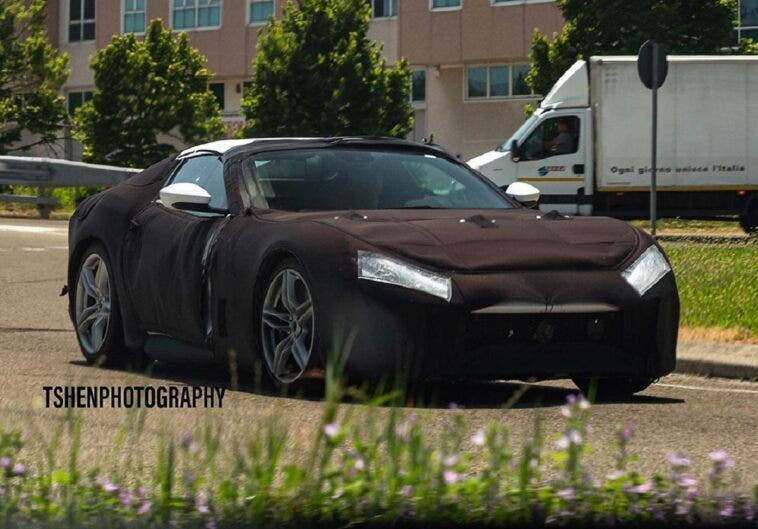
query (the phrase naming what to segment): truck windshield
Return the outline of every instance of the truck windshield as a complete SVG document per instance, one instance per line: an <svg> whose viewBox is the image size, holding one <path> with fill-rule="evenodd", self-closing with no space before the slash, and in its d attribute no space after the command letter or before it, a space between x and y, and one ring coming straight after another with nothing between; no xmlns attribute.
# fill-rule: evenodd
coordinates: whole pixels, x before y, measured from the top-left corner
<svg viewBox="0 0 758 529"><path fill-rule="evenodd" d="M428 153L358 148L319 148L260 153L243 161L244 179L253 204L261 208L291 211L328 211L362 209L508 209L514 206L492 186L464 166Z"/></svg>
<svg viewBox="0 0 758 529"><path fill-rule="evenodd" d="M510 149L510 145L514 139L520 140L526 132L531 126L538 118L538 114L532 114L518 129L506 142L499 146L496 150L499 152L505 152Z"/></svg>

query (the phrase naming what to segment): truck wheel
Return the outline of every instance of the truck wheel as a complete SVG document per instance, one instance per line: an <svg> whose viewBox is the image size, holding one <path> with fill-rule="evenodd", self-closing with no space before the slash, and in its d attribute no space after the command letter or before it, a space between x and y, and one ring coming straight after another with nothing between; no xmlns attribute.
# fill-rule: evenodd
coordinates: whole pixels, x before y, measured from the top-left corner
<svg viewBox="0 0 758 529"><path fill-rule="evenodd" d="M743 212L740 218L740 223L742 228L746 233L751 234L758 232L758 195L753 194L748 200L746 204Z"/></svg>

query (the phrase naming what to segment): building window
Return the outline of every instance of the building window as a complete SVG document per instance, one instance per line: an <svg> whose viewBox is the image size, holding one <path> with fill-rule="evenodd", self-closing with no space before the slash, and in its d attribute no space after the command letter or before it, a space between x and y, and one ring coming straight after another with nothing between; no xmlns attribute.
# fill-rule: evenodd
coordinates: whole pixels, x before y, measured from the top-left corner
<svg viewBox="0 0 758 529"><path fill-rule="evenodd" d="M398 10L398 0L370 0L372 7L372 18L385 18L397 16Z"/></svg>
<svg viewBox="0 0 758 529"><path fill-rule="evenodd" d="M737 31L737 36L738 40L749 38L758 41L758 0L740 0L739 5L739 15Z"/></svg>
<svg viewBox="0 0 758 529"><path fill-rule="evenodd" d="M265 23L274 15L274 0L249 0L249 12L248 21L250 24Z"/></svg>
<svg viewBox="0 0 758 529"><path fill-rule="evenodd" d="M123 33L145 33L145 19L146 15L145 6L145 0L123 0L124 4L123 25Z"/></svg>
<svg viewBox="0 0 758 529"><path fill-rule="evenodd" d="M411 102L424 102L426 98L426 74L425 70L413 70L411 77L411 83L410 98Z"/></svg>
<svg viewBox="0 0 758 529"><path fill-rule="evenodd" d="M430 6L432 10L445 9L451 9L460 8L462 5L462 0L430 0L431 2Z"/></svg>
<svg viewBox="0 0 758 529"><path fill-rule="evenodd" d="M526 82L526 76L531 68L528 64L515 65L479 66L467 68L467 85L466 98L471 99L500 98L533 95L533 92Z"/></svg>
<svg viewBox="0 0 758 529"><path fill-rule="evenodd" d="M70 0L69 5L69 42L90 41L95 39L95 0Z"/></svg>
<svg viewBox="0 0 758 529"><path fill-rule="evenodd" d="M530 70L530 65L526 64L516 65L511 67L512 77L512 86L511 95L516 96L532 95L533 91L526 81L526 77Z"/></svg>
<svg viewBox="0 0 758 529"><path fill-rule="evenodd" d="M69 92L67 95L67 110L69 115L73 115L76 109L84 103L92 98L92 91L77 91L75 92Z"/></svg>
<svg viewBox="0 0 758 529"><path fill-rule="evenodd" d="M210 90L213 93L221 111L225 109L225 83L212 83L208 85Z"/></svg>
<svg viewBox="0 0 758 529"><path fill-rule="evenodd" d="M221 24L221 0L172 0L172 25L173 29L218 28Z"/></svg>

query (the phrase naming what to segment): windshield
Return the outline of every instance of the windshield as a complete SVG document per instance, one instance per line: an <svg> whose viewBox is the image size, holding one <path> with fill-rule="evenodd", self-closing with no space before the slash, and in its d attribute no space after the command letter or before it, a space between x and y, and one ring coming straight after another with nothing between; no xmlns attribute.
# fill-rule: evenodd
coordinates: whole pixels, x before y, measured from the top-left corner
<svg viewBox="0 0 758 529"><path fill-rule="evenodd" d="M243 172L247 189L255 207L292 211L348 210L359 209L505 209L513 207L507 199L468 169L443 158L428 154L357 148L321 148L261 153L243 161Z"/></svg>
<svg viewBox="0 0 758 529"><path fill-rule="evenodd" d="M538 118L538 114L532 114L518 129L510 138L496 149L497 151L501 152L505 152L510 150L510 145L514 139L519 141L525 133Z"/></svg>

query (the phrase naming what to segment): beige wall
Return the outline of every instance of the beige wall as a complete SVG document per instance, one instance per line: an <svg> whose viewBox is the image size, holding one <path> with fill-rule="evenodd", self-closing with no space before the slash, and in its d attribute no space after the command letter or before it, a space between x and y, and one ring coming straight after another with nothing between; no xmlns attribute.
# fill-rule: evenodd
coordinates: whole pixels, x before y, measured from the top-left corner
<svg viewBox="0 0 758 529"><path fill-rule="evenodd" d="M368 36L370 39L383 44L383 56L387 59L388 63L392 64L396 62L398 58L399 48L399 23L397 17L387 18L373 19L369 27Z"/></svg>
<svg viewBox="0 0 758 529"><path fill-rule="evenodd" d="M492 5L490 0L463 0L463 9L440 11L430 11L429 0L404 0L400 2L399 27L400 40L399 53L408 59L411 64L458 64L464 62L525 59L528 55L534 27L549 34L560 30L563 22L560 12L554 2L530 1L501 5Z"/></svg>

